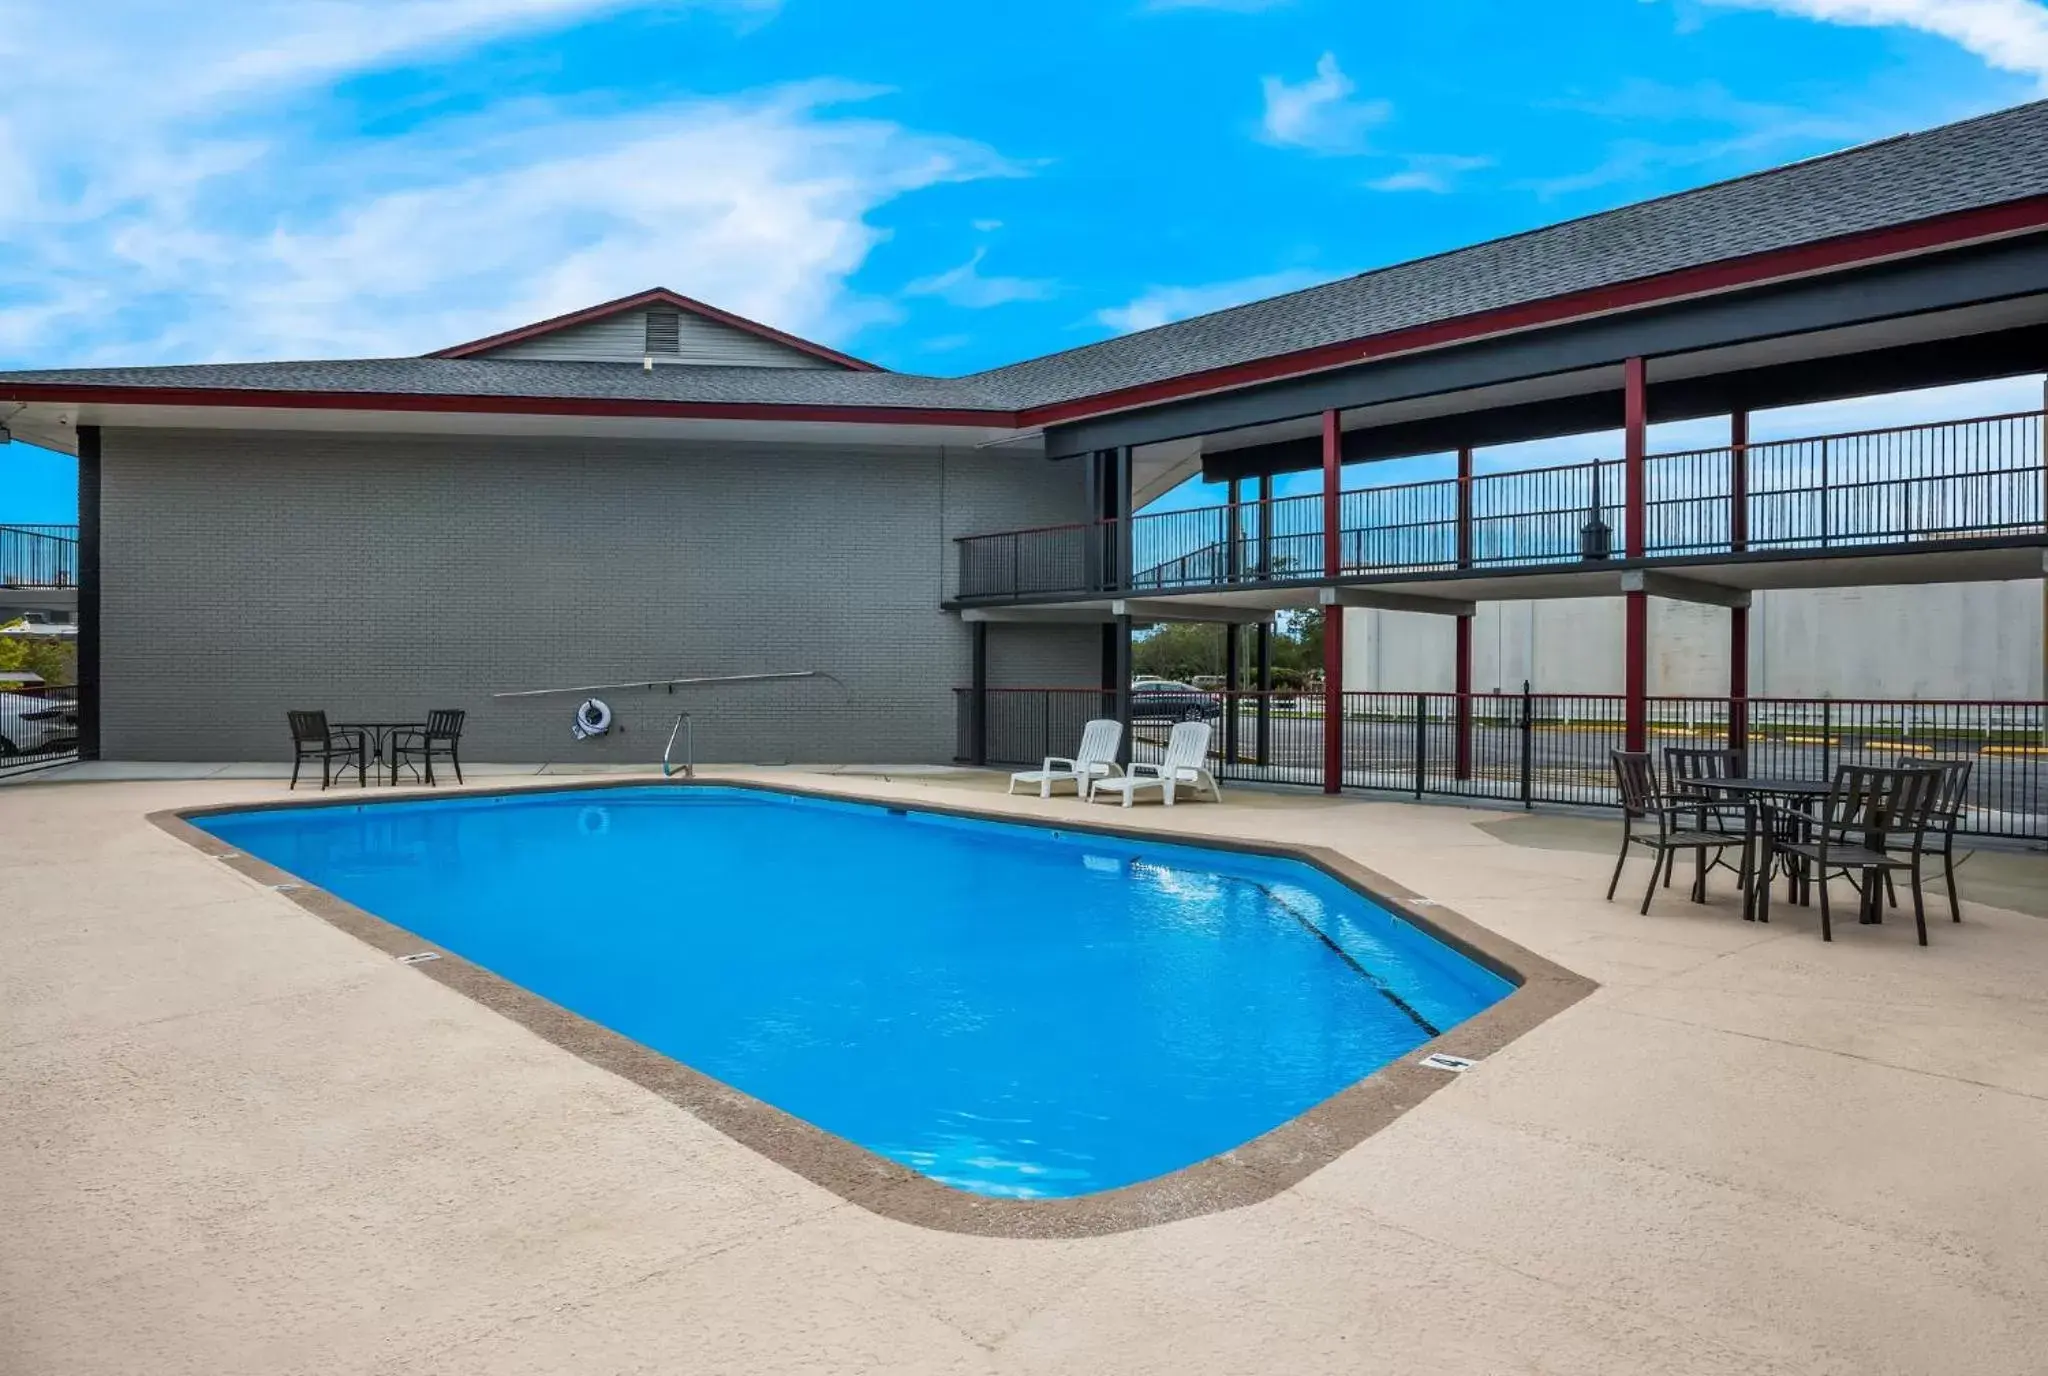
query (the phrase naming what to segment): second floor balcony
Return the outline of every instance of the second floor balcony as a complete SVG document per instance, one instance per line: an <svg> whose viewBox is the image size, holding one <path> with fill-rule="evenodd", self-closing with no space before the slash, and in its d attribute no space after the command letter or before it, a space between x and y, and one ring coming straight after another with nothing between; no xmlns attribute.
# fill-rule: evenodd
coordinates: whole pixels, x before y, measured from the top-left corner
<svg viewBox="0 0 2048 1376"><path fill-rule="evenodd" d="M76 525L0 523L0 588L49 589L74 589L79 582L78 529Z"/></svg>
<svg viewBox="0 0 2048 1376"><path fill-rule="evenodd" d="M1323 494L1136 515L1129 522L1109 521L971 536L957 540L961 603L1083 598L1117 592L1170 593L1411 574L1500 574L1622 561L1634 547L1627 463L1616 459L1345 490L1337 499L1337 567L1328 567ZM1639 560L1691 562L1833 552L1855 553L2043 535L2047 515L2042 413L2023 413L1649 455L1642 461Z"/></svg>

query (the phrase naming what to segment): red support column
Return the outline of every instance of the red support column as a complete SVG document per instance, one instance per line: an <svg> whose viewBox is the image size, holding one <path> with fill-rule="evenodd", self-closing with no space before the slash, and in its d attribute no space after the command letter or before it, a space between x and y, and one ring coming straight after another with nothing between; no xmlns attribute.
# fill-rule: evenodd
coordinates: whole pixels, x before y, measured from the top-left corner
<svg viewBox="0 0 2048 1376"><path fill-rule="evenodd" d="M1624 454L1626 557L1641 559L1646 551L1646 505L1644 462L1647 444L1646 366L1643 358L1630 358L1625 365L1624 394L1625 445ZM1648 638L1647 593L1626 593L1625 629L1624 718L1625 748L1631 752L1647 749L1647 644Z"/></svg>
<svg viewBox="0 0 2048 1376"><path fill-rule="evenodd" d="M1323 728L1324 740L1324 791L1332 795L1341 791L1343 775L1343 608L1330 605L1323 610L1323 665L1325 682ZM1333 581L1341 571L1341 428L1339 412L1332 410L1324 412L1322 433L1324 572Z"/></svg>
<svg viewBox="0 0 2048 1376"><path fill-rule="evenodd" d="M1339 411L1331 410L1323 413L1322 440L1322 477L1323 571L1327 577L1334 579L1341 573L1341 431Z"/></svg>
<svg viewBox="0 0 2048 1376"><path fill-rule="evenodd" d="M1748 729L1748 676L1749 608L1735 608L1730 610L1730 648L1728 745L1734 749L1746 749ZM1748 412L1738 409L1731 416L1730 531L1732 552L1741 553L1747 550Z"/></svg>
<svg viewBox="0 0 2048 1376"><path fill-rule="evenodd" d="M1454 778L1467 781L1471 776L1472 677L1471 673L1472 617L1454 617L1455 637L1454 680ZM1457 563L1460 568L1470 567L1473 555L1471 486L1472 482L1472 450L1462 446L1458 452L1457 527Z"/></svg>

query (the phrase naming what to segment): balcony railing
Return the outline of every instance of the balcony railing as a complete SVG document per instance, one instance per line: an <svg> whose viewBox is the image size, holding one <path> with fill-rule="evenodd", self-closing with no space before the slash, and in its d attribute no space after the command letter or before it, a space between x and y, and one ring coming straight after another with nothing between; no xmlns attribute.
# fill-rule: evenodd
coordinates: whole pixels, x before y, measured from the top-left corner
<svg viewBox="0 0 2048 1376"><path fill-rule="evenodd" d="M1643 465L1644 555L1668 557L1880 545L2041 532L2044 528L2043 416L2033 412L1647 456ZM1603 461L1344 491L1339 498L1338 575L1538 567L1620 556L1629 548L1625 462ZM1129 523L1132 591L1188 590L1326 577L1322 495L1135 516ZM966 599L1075 595L1122 590L1122 522L1104 522L962 538L959 595Z"/></svg>
<svg viewBox="0 0 2048 1376"><path fill-rule="evenodd" d="M58 588L75 587L78 581L78 527L74 525L33 525L0 523L0 587Z"/></svg>

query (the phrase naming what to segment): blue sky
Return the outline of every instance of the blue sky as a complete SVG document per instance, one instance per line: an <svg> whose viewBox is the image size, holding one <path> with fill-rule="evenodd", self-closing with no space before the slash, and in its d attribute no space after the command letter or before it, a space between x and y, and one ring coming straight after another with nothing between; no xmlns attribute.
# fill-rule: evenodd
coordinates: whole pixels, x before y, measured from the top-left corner
<svg viewBox="0 0 2048 1376"><path fill-rule="evenodd" d="M154 0L0 0L0 50L10 77L0 125L0 367L415 353L661 283L904 370L964 372L2039 96L2048 77L2048 8L2034 0L1448 0L1422 6L1312 0L1050 0L1027 7L797 0L278 0L168 7ZM15 444L4 451L3 519L67 519L70 465ZM2006 393L1911 404L1966 411Z"/></svg>

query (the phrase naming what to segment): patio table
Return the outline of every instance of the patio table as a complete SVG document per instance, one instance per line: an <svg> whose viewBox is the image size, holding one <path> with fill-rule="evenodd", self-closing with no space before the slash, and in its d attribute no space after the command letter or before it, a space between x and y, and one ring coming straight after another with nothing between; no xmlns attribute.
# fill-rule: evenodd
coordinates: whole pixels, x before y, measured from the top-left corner
<svg viewBox="0 0 2048 1376"><path fill-rule="evenodd" d="M353 730L363 733L372 758L373 769L383 762L391 737L405 731L424 731L425 723L419 720L400 721L352 721L334 724L337 730ZM394 755L391 764L389 784L395 787L397 763Z"/></svg>
<svg viewBox="0 0 2048 1376"><path fill-rule="evenodd" d="M1760 829L1761 802L1772 799L1782 799L1802 811L1809 811L1816 801L1824 800L1832 790L1832 784L1824 780L1755 776L1714 779L1706 782L1703 792L1717 791L1737 796L1745 806L1745 856L1755 858ZM1760 871L1753 877L1744 875L1744 921L1755 921L1755 885L1770 882L1772 875ZM1797 886L1798 902L1808 902L1808 881L1788 868L1787 873ZM1879 920L1867 910L1860 919L1866 925ZM1759 859L1747 857L1744 864L1761 867Z"/></svg>

